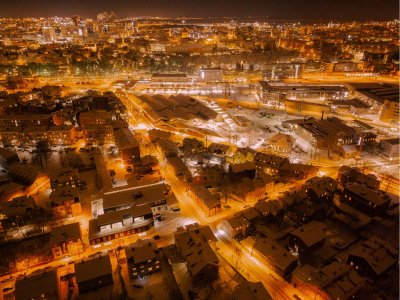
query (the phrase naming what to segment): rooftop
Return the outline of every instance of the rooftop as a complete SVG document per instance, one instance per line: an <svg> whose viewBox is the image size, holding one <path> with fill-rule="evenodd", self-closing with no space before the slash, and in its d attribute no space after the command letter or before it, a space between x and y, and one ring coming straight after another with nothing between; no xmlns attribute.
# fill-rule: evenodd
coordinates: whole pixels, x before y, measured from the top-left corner
<svg viewBox="0 0 400 300"><path fill-rule="evenodd" d="M175 242L179 251L186 263L187 268L192 276L196 275L209 265L213 265L217 266L219 261L218 258L209 244L210 241L217 241L209 226L201 226L196 223L186 226L186 229L180 226L174 234Z"/></svg>
<svg viewBox="0 0 400 300"><path fill-rule="evenodd" d="M104 210L129 205L136 205L138 206L155 202L160 201L166 199L165 193L166 191L166 186L162 181L157 183L139 186L135 185L131 185L105 190L103 194L103 206Z"/></svg>
<svg viewBox="0 0 400 300"><path fill-rule="evenodd" d="M201 185L191 185L190 189L209 209L211 209L220 204L220 199L218 195L216 194L212 194L208 189Z"/></svg>
<svg viewBox="0 0 400 300"><path fill-rule="evenodd" d="M75 223L73 223L56 227L55 227L51 230L50 239L51 244L56 244L64 242L73 241L75 241L81 239L81 233L79 221Z"/></svg>
<svg viewBox="0 0 400 300"><path fill-rule="evenodd" d="M293 275L295 278L307 284L315 286L329 295L331 299L350 299L364 284L364 280L349 266L345 264L337 262L332 262L332 263L319 269L317 269L309 265L303 265L296 269Z"/></svg>
<svg viewBox="0 0 400 300"><path fill-rule="evenodd" d="M89 258L88 258L74 264L75 270L75 274L76 280L78 284L82 282L100 277L108 274L112 274L112 268L110 259L109 255L101 255Z"/></svg>
<svg viewBox="0 0 400 300"><path fill-rule="evenodd" d="M363 258L376 274L376 275L380 275L393 266L398 263L398 249L394 248L391 244L376 237L372 237L364 242L356 245L349 250L349 255L358 257Z"/></svg>
<svg viewBox="0 0 400 300"><path fill-rule="evenodd" d="M127 257L128 262L131 262L135 264L146 262L153 259L157 257L159 251L153 239L147 239L143 240L139 239L136 242L125 247L126 259Z"/></svg>
<svg viewBox="0 0 400 300"><path fill-rule="evenodd" d="M42 295L48 295L53 294L58 298L58 289L57 274L55 270L50 270L44 271L35 272L29 275L16 280L15 287L15 299L18 300L34 299L38 299L42 298Z"/></svg>
<svg viewBox="0 0 400 300"><path fill-rule="evenodd" d="M327 228L326 225L320 222L314 220L298 228L290 233L292 235L297 237L302 240L307 247L311 247L320 241L324 239L325 239L326 235L325 232Z"/></svg>

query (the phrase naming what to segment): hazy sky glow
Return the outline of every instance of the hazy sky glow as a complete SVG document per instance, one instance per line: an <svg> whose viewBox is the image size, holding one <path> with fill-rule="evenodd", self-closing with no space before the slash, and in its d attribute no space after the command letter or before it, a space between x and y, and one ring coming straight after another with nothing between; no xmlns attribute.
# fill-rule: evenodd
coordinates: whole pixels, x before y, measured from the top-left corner
<svg viewBox="0 0 400 300"><path fill-rule="evenodd" d="M76 14L86 17L94 17L99 11L112 10L122 17L135 16L185 16L218 17L222 16L239 17L268 17L268 19L303 20L318 20L323 19L328 20L332 19L337 20L384 20L398 18L399 6L398 0L278 0L247 0L243 1L233 0L111 0L0 0L0 17L8 17L71 16Z"/></svg>

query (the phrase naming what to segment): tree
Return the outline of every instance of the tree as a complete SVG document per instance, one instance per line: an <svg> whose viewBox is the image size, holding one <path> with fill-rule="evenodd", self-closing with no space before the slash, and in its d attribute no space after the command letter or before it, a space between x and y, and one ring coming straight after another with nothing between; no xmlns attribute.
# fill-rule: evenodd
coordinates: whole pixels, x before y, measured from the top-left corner
<svg viewBox="0 0 400 300"><path fill-rule="evenodd" d="M46 140L41 140L37 142L36 147L36 158L38 162L42 169L46 166L51 152L49 142Z"/></svg>

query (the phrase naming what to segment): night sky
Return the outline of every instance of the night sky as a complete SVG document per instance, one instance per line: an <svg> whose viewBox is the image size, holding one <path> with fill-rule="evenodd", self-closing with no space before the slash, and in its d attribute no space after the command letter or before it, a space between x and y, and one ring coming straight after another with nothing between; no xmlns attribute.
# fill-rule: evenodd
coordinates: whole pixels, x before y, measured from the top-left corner
<svg viewBox="0 0 400 300"><path fill-rule="evenodd" d="M280 0L203 0L199 1L195 0L0 0L0 17L25 17L30 16L35 17L58 16L62 17L67 16L80 15L84 17L95 17L98 12L105 11L114 11L120 17L139 16L160 16L173 17L177 16L200 17L219 17L223 16L234 17L267 17L271 20L378 20L385 20L398 18L399 6L398 0Z"/></svg>

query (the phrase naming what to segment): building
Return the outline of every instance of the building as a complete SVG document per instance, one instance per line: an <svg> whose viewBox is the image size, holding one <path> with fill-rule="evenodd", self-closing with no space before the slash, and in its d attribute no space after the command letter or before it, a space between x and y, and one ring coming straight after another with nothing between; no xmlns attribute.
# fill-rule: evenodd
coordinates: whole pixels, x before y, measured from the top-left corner
<svg viewBox="0 0 400 300"><path fill-rule="evenodd" d="M186 182L191 182L192 180L192 175L186 164L184 163L180 157L176 156L169 156L167 159L168 163L170 164L174 171L176 177ZM167 150L171 148L166 148L167 152L164 152L167 155L172 153ZM165 145L165 144L160 141L159 145ZM163 146L160 146L164 149L166 149L162 147Z"/></svg>
<svg viewBox="0 0 400 300"><path fill-rule="evenodd" d="M314 220L302 226L289 233L290 243L291 247L293 248L295 252L300 253L300 255L309 254L323 245L326 237L326 231L327 229L326 225L320 222Z"/></svg>
<svg viewBox="0 0 400 300"><path fill-rule="evenodd" d="M400 144L399 139L393 138L395 139L389 139L381 140L380 143L380 147L384 155L390 159L395 159L399 157L400 155Z"/></svg>
<svg viewBox="0 0 400 300"><path fill-rule="evenodd" d="M21 217L33 214L36 208L35 199L31 196L21 196L19 197L14 198L10 201L4 201L0 203L0 215L4 216L6 218L14 218L18 216Z"/></svg>
<svg viewBox="0 0 400 300"><path fill-rule="evenodd" d="M233 295L233 300L250 300L248 299L257 300L271 300L273 299L264 286L261 282L254 282L246 281L241 283L234 288Z"/></svg>
<svg viewBox="0 0 400 300"><path fill-rule="evenodd" d="M66 188L70 187L75 188L79 186L79 174L77 169L69 168L65 168L60 170L54 175L50 177L50 184L52 191L54 191L60 188Z"/></svg>
<svg viewBox="0 0 400 300"><path fill-rule="evenodd" d="M295 99L286 99L284 102L285 107L285 111L290 114L296 114L301 115L312 116L318 118L325 114L326 114L330 113L331 109L331 107L321 101L321 104L320 102L310 101L305 101L302 99L299 100Z"/></svg>
<svg viewBox="0 0 400 300"><path fill-rule="evenodd" d="M199 70L199 79L200 81L209 82L222 82L223 78L223 72L221 68L204 68Z"/></svg>
<svg viewBox="0 0 400 300"><path fill-rule="evenodd" d="M153 227L154 225L153 213L149 204L139 206L134 206L127 208L118 210L100 215L98 215L96 219L89 220L89 240L90 244L94 249L111 244L112 240L146 231Z"/></svg>
<svg viewBox="0 0 400 300"><path fill-rule="evenodd" d="M186 121L196 119L203 121L207 121L214 120L218 117L218 113L194 98L186 95L178 94L180 95L173 95L169 96L161 95L141 95L133 98L135 104L144 112L144 116L154 123L169 121L168 122L179 120Z"/></svg>
<svg viewBox="0 0 400 300"><path fill-rule="evenodd" d="M108 111L100 110L93 110L95 111L81 112L79 115L79 123L82 128L83 128L89 125L104 125L111 121L112 119L112 112Z"/></svg>
<svg viewBox="0 0 400 300"><path fill-rule="evenodd" d="M283 205L279 200L269 200L267 201L263 200L259 200L254 206L254 208L258 210L262 216L267 221L278 221L282 220L284 216L284 212Z"/></svg>
<svg viewBox="0 0 400 300"><path fill-rule="evenodd" d="M303 265L296 269L292 276L291 282L294 287L297 288L306 294L316 295L317 299L330 300L345 300L352 299L356 296L358 292L365 284L365 280L358 275L350 266L339 262L334 262L319 269L307 264Z"/></svg>
<svg viewBox="0 0 400 300"><path fill-rule="evenodd" d="M58 218L74 217L82 214L81 202L80 201L79 189L76 187L61 187L51 192L50 197L50 206L53 214Z"/></svg>
<svg viewBox="0 0 400 300"><path fill-rule="evenodd" d="M40 141L47 141L51 145L70 145L76 142L77 137L77 133L75 127L71 125L54 125L50 126L25 126L21 127L11 126L0 126L0 139L5 143L9 143L13 145L25 145L23 144L34 145Z"/></svg>
<svg viewBox="0 0 400 300"><path fill-rule="evenodd" d="M373 113L379 116L380 120L386 122L392 122L390 121L398 122L399 118L399 86L395 84L366 83L365 83L350 83L345 85L349 88L350 96L353 96L359 99L366 104L370 106L370 113Z"/></svg>
<svg viewBox="0 0 400 300"><path fill-rule="evenodd" d="M398 249L394 248L391 244L376 237L373 237L363 242L355 245L351 247L348 253L348 259L347 263L351 265L360 275L365 276L373 280L386 275L384 275L389 269L398 265Z"/></svg>
<svg viewBox="0 0 400 300"><path fill-rule="evenodd" d="M253 237L249 237L242 242L251 252L252 256L258 256L267 261L269 267L281 276L287 279L293 271L297 266L297 258L293 255L287 250L281 246L274 240L266 237L255 240Z"/></svg>
<svg viewBox="0 0 400 300"><path fill-rule="evenodd" d="M230 178L234 181L238 181L243 178L245 177L251 179L255 179L256 177L256 166L254 162L250 161L246 161L242 163L230 164L229 167L229 174Z"/></svg>
<svg viewBox="0 0 400 300"><path fill-rule="evenodd" d="M103 206L95 213L98 214L107 213L135 206L149 205L155 217L163 213L167 212L168 208L167 203L167 196L168 192L167 188L163 182L158 182L141 186L135 185L130 185L119 188L107 189L103 192L103 197L102 204L98 203Z"/></svg>
<svg viewBox="0 0 400 300"><path fill-rule="evenodd" d="M59 298L58 284L57 273L53 268L49 270L40 270L33 273L27 276L23 276L18 278L15 283L15 300L40 300L44 299L53 300L58 300Z"/></svg>
<svg viewBox="0 0 400 300"><path fill-rule="evenodd" d="M221 211L221 203L219 195L215 194L212 194L208 189L201 185L194 185L192 184L188 190L189 197L195 201L197 205L201 208L206 216L212 216L216 214Z"/></svg>
<svg viewBox="0 0 400 300"><path fill-rule="evenodd" d="M136 242L125 247L125 251L128 267L129 274L130 278L144 277L153 273L161 270L161 266L159 256L159 250L155 243L154 239L147 239L143 240L139 239Z"/></svg>
<svg viewBox="0 0 400 300"><path fill-rule="evenodd" d="M280 133L278 133L274 135L268 140L268 148L272 150L272 151L284 153L290 153L295 142L293 137L289 135Z"/></svg>
<svg viewBox="0 0 400 300"><path fill-rule="evenodd" d="M81 130L82 134L82 137L84 141L86 146L101 146L105 144L109 144L114 143L114 136L113 127L110 125L105 124L103 125L99 125L93 124L91 125L87 125Z"/></svg>
<svg viewBox="0 0 400 300"><path fill-rule="evenodd" d="M264 102L266 102L277 105L281 104L284 99L289 99L320 100L338 98L343 98L347 97L348 92L346 88L342 86L326 85L304 85L282 84L281 83L273 84L272 82L264 81L259 81L259 92L260 96Z"/></svg>
<svg viewBox="0 0 400 300"><path fill-rule="evenodd" d="M360 169L353 167L346 166L342 166L338 171L338 177L337 179L338 183L344 186L348 183L355 182L361 184L363 184L369 187L374 189L379 190L380 184L380 182L374 174L364 174Z"/></svg>
<svg viewBox="0 0 400 300"><path fill-rule="evenodd" d="M217 240L209 226L201 226L196 223L185 226L187 228L178 227L176 232L174 233L175 243L178 251L185 263L194 286L208 286L218 279L219 275L219 261L210 243L215 243Z"/></svg>
<svg viewBox="0 0 400 300"><path fill-rule="evenodd" d="M221 223L221 228L228 236L232 238L243 237L247 235L249 228L251 223L245 218L241 215L237 215L224 220Z"/></svg>
<svg viewBox="0 0 400 300"><path fill-rule="evenodd" d="M136 138L133 133L128 128L125 127L114 130L114 134L115 144L124 163L128 164L135 163L140 163L140 151L139 144Z"/></svg>
<svg viewBox="0 0 400 300"><path fill-rule="evenodd" d="M109 255L99 255L94 257L79 261L74 263L76 282L78 286L79 292L81 294L91 291L96 290L104 286L111 285L113 284L112 267Z"/></svg>
<svg viewBox="0 0 400 300"><path fill-rule="evenodd" d="M316 148L337 151L338 146L345 145L353 145L351 144L360 145L362 134L354 128L346 125L343 121L335 117L328 117L328 118L319 120L314 118L284 121L283 126L288 127L294 132L301 137L311 145Z"/></svg>
<svg viewBox="0 0 400 300"><path fill-rule="evenodd" d="M264 69L263 74L263 79L267 81L270 80L279 80L293 78L297 79L298 78L302 78L303 68L304 67L302 63L278 63L276 64L267 64Z"/></svg>
<svg viewBox="0 0 400 300"><path fill-rule="evenodd" d="M254 158L254 162L256 166L257 170L261 170L266 172L268 174L277 174L280 169L285 165L290 164L290 161L285 157L259 152L257 152Z"/></svg>
<svg viewBox="0 0 400 300"><path fill-rule="evenodd" d="M49 126L53 125L51 116L48 114L5 114L7 115L2 115L0 118L0 126L13 127L20 127L41 126Z"/></svg>
<svg viewBox="0 0 400 300"><path fill-rule="evenodd" d="M347 184L344 188L342 196L342 201L349 204L362 212L363 212L370 216L376 216L384 214L389 208L390 203L391 199L385 192L360 184L356 182L352 182Z"/></svg>
<svg viewBox="0 0 400 300"><path fill-rule="evenodd" d="M52 252L55 259L59 259L67 256L71 256L78 255L82 254L84 250L81 231L79 222L74 223L55 227L51 230L50 239L50 243Z"/></svg>
<svg viewBox="0 0 400 300"><path fill-rule="evenodd" d="M187 82L188 80L188 78L186 74L183 74L177 73L175 74L153 74L151 77L151 82L158 83L178 83Z"/></svg>
<svg viewBox="0 0 400 300"><path fill-rule="evenodd" d="M335 192L337 188L337 182L333 178L329 177L314 177L308 180L304 183L305 190L310 199L316 202L323 203L332 200Z"/></svg>
<svg viewBox="0 0 400 300"><path fill-rule="evenodd" d="M7 169L12 165L15 163L19 163L20 162L17 153L15 153L15 152L2 147L0 147L0 167Z"/></svg>

